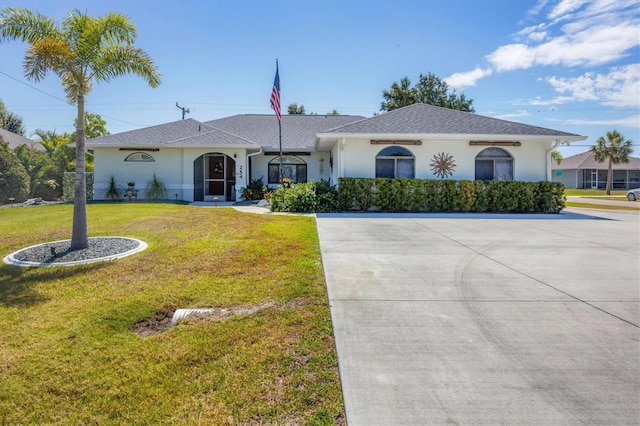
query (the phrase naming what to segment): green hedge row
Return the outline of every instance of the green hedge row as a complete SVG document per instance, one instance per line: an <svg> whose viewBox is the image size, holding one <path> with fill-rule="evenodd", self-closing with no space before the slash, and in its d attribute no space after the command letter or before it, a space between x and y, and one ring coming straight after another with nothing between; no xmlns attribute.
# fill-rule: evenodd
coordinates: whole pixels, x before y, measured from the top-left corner
<svg viewBox="0 0 640 426"><path fill-rule="evenodd" d="M371 209L387 212L492 212L509 213L513 212L524 213L532 212L549 213L558 213L565 207L564 186L557 182L488 181L472 181L370 178L339 178L338 210L347 211L367 211Z"/></svg>
<svg viewBox="0 0 640 426"><path fill-rule="evenodd" d="M73 201L75 197L75 172L65 172L63 178L63 200L68 201ZM93 172L85 172L86 190L87 200L92 200L94 195L93 184L94 186Z"/></svg>

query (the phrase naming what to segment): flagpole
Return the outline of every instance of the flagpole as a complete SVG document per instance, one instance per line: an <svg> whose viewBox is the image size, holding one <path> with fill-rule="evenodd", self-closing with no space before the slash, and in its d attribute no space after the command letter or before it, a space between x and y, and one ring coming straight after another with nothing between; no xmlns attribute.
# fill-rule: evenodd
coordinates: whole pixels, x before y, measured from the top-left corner
<svg viewBox="0 0 640 426"><path fill-rule="evenodd" d="M279 153L280 157L279 168L279 178L281 185L283 181L283 161L282 140L281 119L278 120L279 128ZM276 57L276 68L279 75L279 67L278 60Z"/></svg>
<svg viewBox="0 0 640 426"><path fill-rule="evenodd" d="M279 167L280 179L280 183L282 183L283 179L283 161L282 140L281 121L279 121L279 146L280 162Z"/></svg>
<svg viewBox="0 0 640 426"><path fill-rule="evenodd" d="M279 130L279 154L280 158L279 165L279 181L282 185L283 181L283 161L282 140L281 117L280 90L279 67L278 60L276 57L276 72L270 101L271 105L275 112L278 120Z"/></svg>

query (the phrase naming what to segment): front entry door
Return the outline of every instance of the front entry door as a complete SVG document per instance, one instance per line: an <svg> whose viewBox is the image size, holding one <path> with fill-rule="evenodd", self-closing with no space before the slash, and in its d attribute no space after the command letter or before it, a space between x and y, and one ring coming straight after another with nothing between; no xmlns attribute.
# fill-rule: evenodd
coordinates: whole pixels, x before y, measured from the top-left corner
<svg viewBox="0 0 640 426"><path fill-rule="evenodd" d="M204 160L201 166L204 170L203 174L200 178L203 183L203 199L205 201L213 201L215 197L220 201L235 201L235 160L227 155L216 153L204 155ZM197 173L194 178L197 180ZM196 187L198 186L196 181Z"/></svg>
<svg viewBox="0 0 640 426"><path fill-rule="evenodd" d="M225 200L225 156L218 154L205 155L205 178L204 191L205 201L211 201L215 198L219 198L221 200Z"/></svg>

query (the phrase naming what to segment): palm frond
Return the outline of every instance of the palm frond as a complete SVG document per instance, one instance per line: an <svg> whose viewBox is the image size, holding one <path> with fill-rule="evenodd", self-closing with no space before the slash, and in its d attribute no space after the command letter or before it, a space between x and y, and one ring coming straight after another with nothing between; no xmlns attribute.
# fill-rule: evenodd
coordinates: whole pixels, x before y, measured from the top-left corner
<svg viewBox="0 0 640 426"><path fill-rule="evenodd" d="M90 77L82 70L75 70L77 71L65 73L61 77L66 96L70 103L77 104L79 94L80 95L84 96L91 91L92 85Z"/></svg>
<svg viewBox="0 0 640 426"><path fill-rule="evenodd" d="M34 42L30 46L26 51L24 62L25 75L29 80L39 81L43 79L50 70L58 74L63 72L73 55L66 43L61 40L53 38L45 38Z"/></svg>
<svg viewBox="0 0 640 426"><path fill-rule="evenodd" d="M147 53L141 49L130 46L115 45L106 50L100 58L94 67L94 76L97 82L107 82L116 77L123 76L127 74L135 74L145 79L148 83L150 87L155 88L160 84L161 77L155 66L153 61Z"/></svg>
<svg viewBox="0 0 640 426"><path fill-rule="evenodd" d="M46 38L61 38L61 33L53 20L39 13L22 8L5 7L0 14L0 41L5 40L19 40L31 44L39 40Z"/></svg>

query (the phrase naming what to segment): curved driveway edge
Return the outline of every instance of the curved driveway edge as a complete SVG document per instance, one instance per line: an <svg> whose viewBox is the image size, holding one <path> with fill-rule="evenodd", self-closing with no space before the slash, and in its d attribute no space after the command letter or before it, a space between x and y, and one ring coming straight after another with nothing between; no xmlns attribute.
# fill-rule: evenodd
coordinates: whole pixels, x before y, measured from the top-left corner
<svg viewBox="0 0 640 426"><path fill-rule="evenodd" d="M574 208L557 215L385 215L367 214L317 215L317 224L330 304L348 425L495 424L640 424L640 304L640 223L638 213L591 212L584 214Z"/></svg>

